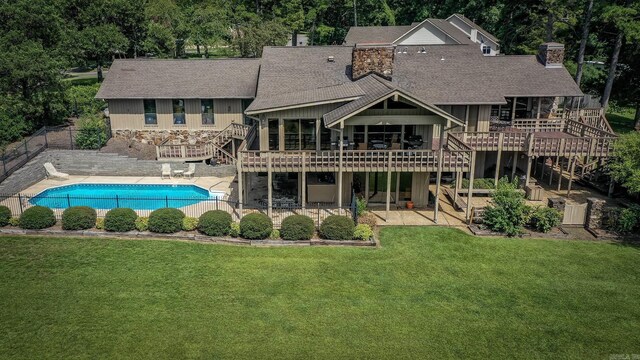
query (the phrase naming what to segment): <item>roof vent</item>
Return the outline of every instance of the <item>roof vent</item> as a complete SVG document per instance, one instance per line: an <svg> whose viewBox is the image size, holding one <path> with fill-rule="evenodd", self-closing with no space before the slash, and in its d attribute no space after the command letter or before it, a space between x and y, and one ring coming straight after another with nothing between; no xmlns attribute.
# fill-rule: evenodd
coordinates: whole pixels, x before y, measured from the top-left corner
<svg viewBox="0 0 640 360"><path fill-rule="evenodd" d="M329 56L327 60L329 62L334 62L335 60L334 56Z"/></svg>
<svg viewBox="0 0 640 360"><path fill-rule="evenodd" d="M407 48L405 47L402 52L403 54L407 54Z"/></svg>
<svg viewBox="0 0 640 360"><path fill-rule="evenodd" d="M426 48L424 47L422 47L419 52L419 53L424 54L426 53Z"/></svg>

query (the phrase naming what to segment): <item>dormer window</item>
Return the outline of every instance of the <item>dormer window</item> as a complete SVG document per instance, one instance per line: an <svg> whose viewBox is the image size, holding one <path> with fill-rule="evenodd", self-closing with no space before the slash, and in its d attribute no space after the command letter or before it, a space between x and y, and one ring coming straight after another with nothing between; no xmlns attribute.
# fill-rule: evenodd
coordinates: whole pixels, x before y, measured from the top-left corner
<svg viewBox="0 0 640 360"><path fill-rule="evenodd" d="M491 53L491 47L488 45L482 45L482 53L485 55L490 55Z"/></svg>

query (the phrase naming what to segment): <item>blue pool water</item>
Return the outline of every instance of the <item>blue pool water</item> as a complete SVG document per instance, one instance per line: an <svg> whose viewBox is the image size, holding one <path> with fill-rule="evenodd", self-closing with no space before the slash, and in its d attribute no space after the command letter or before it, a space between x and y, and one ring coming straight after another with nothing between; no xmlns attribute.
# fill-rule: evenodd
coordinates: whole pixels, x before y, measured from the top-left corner
<svg viewBox="0 0 640 360"><path fill-rule="evenodd" d="M47 189L29 200L31 204L45 206L58 209L62 209L72 206L89 206L96 209L109 209L123 207L139 210L154 210L159 208L170 207L177 208L191 205L205 201L214 201L223 197L224 193L220 192L210 192L203 188L193 185L168 185L124 184L74 184Z"/></svg>

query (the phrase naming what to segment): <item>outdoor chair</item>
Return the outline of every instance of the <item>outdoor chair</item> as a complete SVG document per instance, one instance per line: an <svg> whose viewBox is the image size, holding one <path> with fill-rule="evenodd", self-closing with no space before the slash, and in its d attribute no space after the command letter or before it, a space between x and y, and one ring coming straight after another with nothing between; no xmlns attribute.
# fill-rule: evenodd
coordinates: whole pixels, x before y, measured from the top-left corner
<svg viewBox="0 0 640 360"><path fill-rule="evenodd" d="M196 167L194 163L190 163L192 164L189 164L187 171L186 170L183 174L184 177L194 178L193 177L195 173Z"/></svg>
<svg viewBox="0 0 640 360"><path fill-rule="evenodd" d="M48 162L44 163L44 167L47 173L47 178L65 180L69 179L69 175L65 173L60 172L56 170L52 163Z"/></svg>
<svg viewBox="0 0 640 360"><path fill-rule="evenodd" d="M172 174L170 164L166 163L162 163L161 179L163 179L167 176L170 180L172 178Z"/></svg>

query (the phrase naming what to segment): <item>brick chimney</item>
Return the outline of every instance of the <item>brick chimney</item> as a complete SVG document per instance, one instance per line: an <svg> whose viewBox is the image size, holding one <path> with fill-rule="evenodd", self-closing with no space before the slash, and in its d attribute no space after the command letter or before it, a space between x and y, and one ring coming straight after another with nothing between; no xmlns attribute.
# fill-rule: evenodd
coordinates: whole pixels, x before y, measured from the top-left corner
<svg viewBox="0 0 640 360"><path fill-rule="evenodd" d="M564 45L559 43L544 43L539 46L538 58L541 63L547 68L560 68L563 66L564 54Z"/></svg>
<svg viewBox="0 0 640 360"><path fill-rule="evenodd" d="M394 50L394 46L386 45L382 45L378 46L374 45L357 45L353 47L352 56L352 79L356 80L365 76L371 73L374 73L387 79L391 79L393 72L393 64L395 52Z"/></svg>

